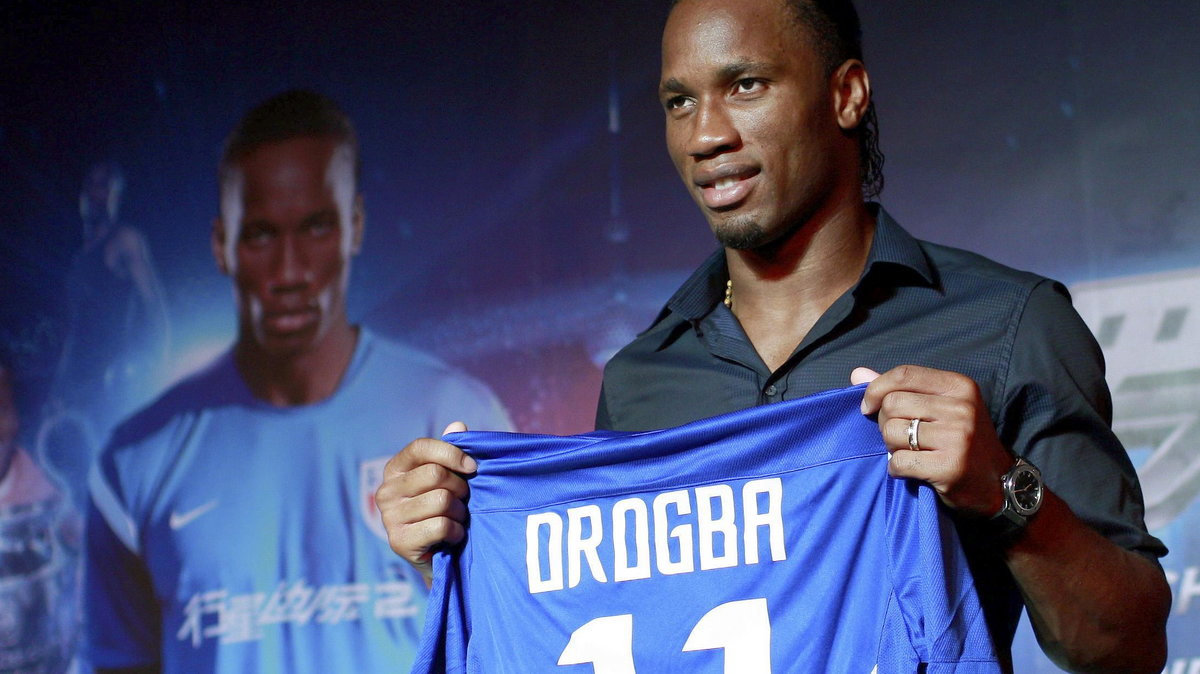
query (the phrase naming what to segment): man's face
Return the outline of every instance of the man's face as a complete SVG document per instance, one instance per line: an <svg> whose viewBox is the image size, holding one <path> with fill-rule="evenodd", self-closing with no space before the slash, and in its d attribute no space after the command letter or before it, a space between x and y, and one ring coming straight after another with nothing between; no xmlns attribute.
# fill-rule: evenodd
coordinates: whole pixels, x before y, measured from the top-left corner
<svg viewBox="0 0 1200 674"><path fill-rule="evenodd" d="M363 225L361 203L355 193L353 157L349 148L328 137L301 137L260 146L238 161L223 182L221 194L221 216L214 227L213 248L219 267L233 278L239 314L239 341L246 346L252 344L270 355L295 355L317 347L333 328L346 325L345 297L352 256L357 253Z"/></svg>
<svg viewBox="0 0 1200 674"><path fill-rule="evenodd" d="M845 140L836 118L828 77L804 27L800 26L782 0L683 0L673 9L664 32L660 97L666 113L666 136L669 153L686 186L723 246L749 250L777 241L816 214L837 184L838 171L832 157L844 148Z"/></svg>

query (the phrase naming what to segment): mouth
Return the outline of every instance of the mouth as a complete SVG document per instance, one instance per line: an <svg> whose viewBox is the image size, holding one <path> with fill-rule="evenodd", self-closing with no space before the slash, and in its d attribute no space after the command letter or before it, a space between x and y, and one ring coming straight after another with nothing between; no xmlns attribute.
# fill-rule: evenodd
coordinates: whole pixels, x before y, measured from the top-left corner
<svg viewBox="0 0 1200 674"><path fill-rule="evenodd" d="M278 335L284 335L302 331L310 327L318 321L319 313L314 307L304 307L302 308L265 312L263 316L263 325L266 332Z"/></svg>
<svg viewBox="0 0 1200 674"><path fill-rule="evenodd" d="M732 208L744 201L752 190L760 173L757 169L746 167L727 167L699 176L695 183L699 189L703 204L709 209L720 210Z"/></svg>

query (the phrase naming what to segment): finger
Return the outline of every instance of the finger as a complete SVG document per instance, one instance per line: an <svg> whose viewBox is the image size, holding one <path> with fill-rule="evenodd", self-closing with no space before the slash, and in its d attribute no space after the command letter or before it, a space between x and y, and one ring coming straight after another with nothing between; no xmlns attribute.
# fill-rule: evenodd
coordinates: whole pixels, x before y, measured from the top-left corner
<svg viewBox="0 0 1200 674"><path fill-rule="evenodd" d="M890 455L888 465L888 473L893 477L915 479L934 485L935 489L940 477L944 471L944 461L938 453L926 451L911 451L907 449L900 449L895 451Z"/></svg>
<svg viewBox="0 0 1200 674"><path fill-rule="evenodd" d="M465 522L467 510L459 495L445 489L436 489L404 500L389 508L385 514L389 524L413 524L430 519L446 517L458 522Z"/></svg>
<svg viewBox="0 0 1200 674"><path fill-rule="evenodd" d="M903 450L912 450L909 440L909 430L912 420L903 418L891 418L881 423L881 433L883 437L885 446L891 451ZM929 447L928 440L924 435L923 431L927 430L929 424L923 423L918 426L917 432L918 444L919 449L925 449Z"/></svg>
<svg viewBox="0 0 1200 674"><path fill-rule="evenodd" d="M407 498L411 498L428 492L441 489L449 492L460 499L465 498L469 492L469 487L465 479L458 474L440 465L431 463L419 466L392 481L400 495Z"/></svg>
<svg viewBox="0 0 1200 674"><path fill-rule="evenodd" d="M850 379L852 385L857 385L870 382L879 377L879 373L867 367L857 367L851 372Z"/></svg>
<svg viewBox="0 0 1200 674"><path fill-rule="evenodd" d="M888 420L881 429L885 445L892 451L902 450L915 451L933 451L944 448L938 441L945 438L941 427L933 422L922 420L916 425L915 433L916 449L910 444L909 431L913 420L904 418L893 418Z"/></svg>
<svg viewBox="0 0 1200 674"><path fill-rule="evenodd" d="M941 439L946 439L948 434L959 433L968 440L973 436L979 411L969 402L961 399L903 392L891 393L885 398L879 413L880 428L893 427L893 420L898 420L905 433L902 437L907 438L907 425L914 419L922 420L917 430L923 448L929 444L929 433L937 433ZM946 448L942 443L939 447Z"/></svg>
<svg viewBox="0 0 1200 674"><path fill-rule="evenodd" d="M449 424L442 433L443 436L450 433L467 431L468 429L465 423L460 421L456 421Z"/></svg>
<svg viewBox="0 0 1200 674"><path fill-rule="evenodd" d="M384 481L375 492L375 503L381 512L388 515L398 510L402 512L408 502L427 493L439 490L443 491L460 501L465 501L469 492L469 488L465 480L453 473L433 464L429 464L414 471ZM404 517L399 523L407 523L420 518Z"/></svg>
<svg viewBox="0 0 1200 674"><path fill-rule="evenodd" d="M420 438L413 441L389 460L385 466L385 477L404 473L422 464L433 463L459 473L474 473L477 467L476 462L457 447L441 440L430 438Z"/></svg>
<svg viewBox="0 0 1200 674"><path fill-rule="evenodd" d="M862 407L864 414L872 414L878 412L884 398L895 392L903 391L935 396L947 396L965 399L969 398L975 386L971 379L956 373L919 366L909 365L901 365L884 372L871 382L864 393Z"/></svg>
<svg viewBox="0 0 1200 674"><path fill-rule="evenodd" d="M465 528L460 522L448 517L434 517L406 526L403 531L400 543L401 547L408 550L408 555L397 549L406 558L415 561L424 561L436 546L444 544L454 545L462 541L465 535Z"/></svg>
<svg viewBox="0 0 1200 674"><path fill-rule="evenodd" d="M902 419L905 423L914 418L925 420L933 420L939 418L938 408L940 404L938 397L906 391L892 391L882 398L879 404L878 413L881 424L892 419Z"/></svg>
<svg viewBox="0 0 1200 674"><path fill-rule="evenodd" d="M466 531L462 524L448 517L435 517L415 523L388 529L389 544L393 551L419 568L428 565L434 548L443 544L455 544L463 540Z"/></svg>

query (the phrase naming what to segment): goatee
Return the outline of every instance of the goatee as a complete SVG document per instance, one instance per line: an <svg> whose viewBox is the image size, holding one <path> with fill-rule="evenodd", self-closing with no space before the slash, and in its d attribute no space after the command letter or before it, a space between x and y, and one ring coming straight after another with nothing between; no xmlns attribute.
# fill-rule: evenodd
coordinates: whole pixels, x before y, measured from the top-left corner
<svg viewBox="0 0 1200 674"><path fill-rule="evenodd" d="M736 250L750 250L759 248L767 242L767 233L757 221L746 219L733 219L713 227L714 234L718 241L723 247Z"/></svg>

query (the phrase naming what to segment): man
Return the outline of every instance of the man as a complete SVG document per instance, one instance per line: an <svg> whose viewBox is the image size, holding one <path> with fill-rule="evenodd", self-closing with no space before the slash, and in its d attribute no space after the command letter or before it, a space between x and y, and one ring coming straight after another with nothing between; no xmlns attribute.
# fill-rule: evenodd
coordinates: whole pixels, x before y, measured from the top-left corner
<svg viewBox="0 0 1200 674"><path fill-rule="evenodd" d="M237 338L231 350L120 426L93 473L87 576L91 655L100 671L277 672L391 671L412 659L426 593L418 576L388 552L372 499L385 461L400 439L437 430L466 402L474 423L503 429L508 420L488 390L431 357L386 341L347 321L346 294L352 259L360 249L364 228L363 200L358 191L358 147L351 121L327 97L296 90L274 97L248 113L226 142L220 166L220 214L212 229L212 251L219 269L233 280L238 316Z"/></svg>
<svg viewBox="0 0 1200 674"><path fill-rule="evenodd" d="M1059 285L964 252L914 240L880 208L862 199L879 178L867 122L872 115L869 76L862 60L857 16L849 2L762 0L681 0L673 8L664 33L661 89L668 149L680 175L723 247L680 288L653 325L606 366L597 427L632 431L666 426L868 380L862 412L875 417L891 455L888 473L929 483L955 515L982 597L993 638L1003 652L1009 648L1023 599L1044 650L1065 668L1093 671L1160 671L1164 660L1169 590L1156 560L1166 550L1144 530L1136 475L1108 426L1109 408L1099 352ZM390 461L378 498L393 548L427 574L430 549L463 537L467 484L458 476L474 471L474 462L444 442L417 439ZM1044 491L1027 462L1044 469ZM1042 498L1026 501L1023 487Z"/></svg>
<svg viewBox="0 0 1200 674"><path fill-rule="evenodd" d="M90 166L79 192L79 210L84 244L73 259L66 281L68 324L41 435L49 439L42 449L54 469L64 478L82 510L86 503L86 474L98 448L115 424L151 394L150 384L165 366L169 338L166 300L148 244L139 230L119 220L126 180L120 165L106 160Z"/></svg>

